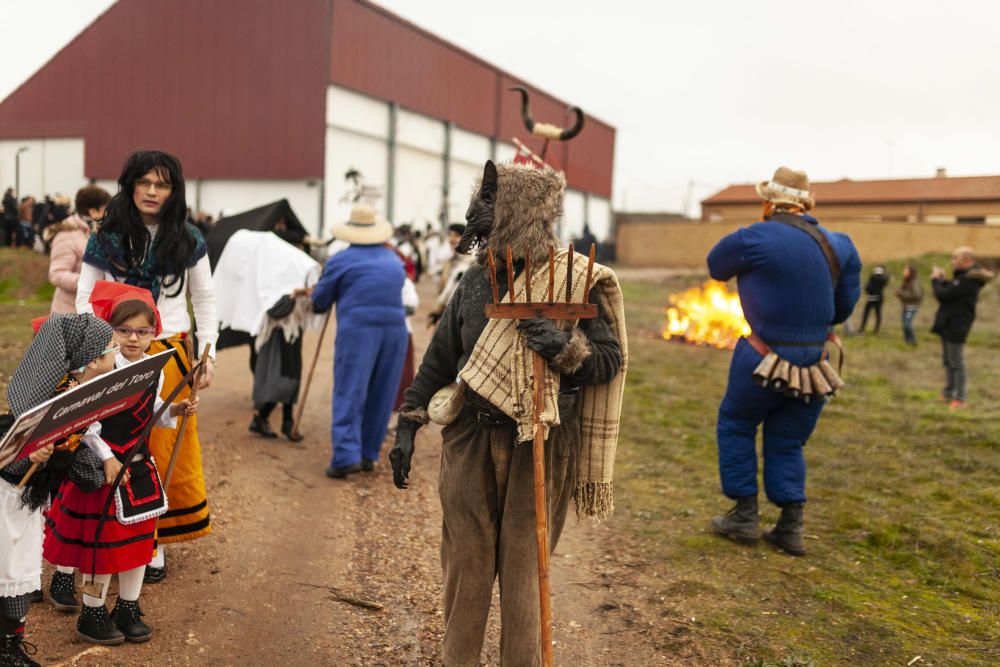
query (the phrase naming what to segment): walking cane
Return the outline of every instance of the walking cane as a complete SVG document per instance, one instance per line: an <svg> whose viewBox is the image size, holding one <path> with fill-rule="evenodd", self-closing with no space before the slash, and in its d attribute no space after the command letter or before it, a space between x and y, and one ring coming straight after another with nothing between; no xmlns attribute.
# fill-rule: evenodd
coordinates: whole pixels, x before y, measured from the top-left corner
<svg viewBox="0 0 1000 667"><path fill-rule="evenodd" d="M297 412L292 426L291 433L295 436L299 436L299 428L312 378L322 347L323 340L332 314L332 309L326 313L318 340L316 349L299 402Z"/></svg>
<svg viewBox="0 0 1000 667"><path fill-rule="evenodd" d="M178 459L178 456L186 429L189 417L185 414L182 418L171 454L167 470L162 483L162 488L166 494ZM199 384L204 371L205 365L200 365L192 380L192 388L188 399L193 402L197 397L199 389ZM206 344L201 359L203 360L207 359L211 348L211 344Z"/></svg>
<svg viewBox="0 0 1000 667"><path fill-rule="evenodd" d="M526 303L515 303L514 275L511 249L509 244L506 249L506 263L509 299L508 303L501 303L498 294L496 266L492 251L487 249L493 303L487 304L485 311L489 319L525 319L572 320L597 318L597 305L588 303L594 260L595 246L591 244L582 303L572 303L572 292L574 253L572 244L568 247L565 302L555 302L554 288L555 272L554 248L549 248L548 301L538 302L532 301L530 258L526 257L524 271L526 286ZM548 520L545 478L545 439L541 416L544 406L546 360L533 350L533 393L534 399L533 422L533 461L540 617L540 640L543 666L552 666L552 617L549 573Z"/></svg>

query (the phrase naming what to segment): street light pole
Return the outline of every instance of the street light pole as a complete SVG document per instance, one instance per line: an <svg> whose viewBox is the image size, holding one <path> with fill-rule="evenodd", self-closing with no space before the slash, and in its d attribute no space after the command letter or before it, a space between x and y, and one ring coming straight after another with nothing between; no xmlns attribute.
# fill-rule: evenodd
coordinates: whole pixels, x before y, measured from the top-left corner
<svg viewBox="0 0 1000 667"><path fill-rule="evenodd" d="M19 184L20 176L20 157L21 153L28 151L30 147L24 146L17 149L15 156L15 197L20 203L20 182Z"/></svg>

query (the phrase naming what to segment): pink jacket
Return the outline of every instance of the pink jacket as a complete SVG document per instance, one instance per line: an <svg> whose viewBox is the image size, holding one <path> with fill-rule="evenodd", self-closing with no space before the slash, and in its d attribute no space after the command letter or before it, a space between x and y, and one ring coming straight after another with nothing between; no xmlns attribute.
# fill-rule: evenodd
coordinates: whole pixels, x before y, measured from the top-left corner
<svg viewBox="0 0 1000 667"><path fill-rule="evenodd" d="M50 313L76 313L75 299L82 263L82 259L90 232L89 224L75 214L45 230L53 229L54 234L51 243L50 265L48 274L49 280L55 287Z"/></svg>

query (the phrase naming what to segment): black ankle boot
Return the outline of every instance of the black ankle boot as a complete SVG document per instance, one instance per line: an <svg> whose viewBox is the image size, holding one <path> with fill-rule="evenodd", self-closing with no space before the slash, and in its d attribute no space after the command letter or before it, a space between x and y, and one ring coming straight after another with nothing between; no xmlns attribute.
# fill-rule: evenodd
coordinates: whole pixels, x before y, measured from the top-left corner
<svg viewBox="0 0 1000 667"><path fill-rule="evenodd" d="M255 414L248 428L250 432L255 433L265 438L270 439L277 438L277 434L272 430L267 419L258 414Z"/></svg>
<svg viewBox="0 0 1000 667"><path fill-rule="evenodd" d="M73 573L64 573L57 571L52 576L49 593L49 598L54 607L62 611L75 611L80 609L81 604L76 596L75 577Z"/></svg>
<svg viewBox="0 0 1000 667"><path fill-rule="evenodd" d="M737 503L726 515L713 518L712 527L716 533L743 544L754 544L759 540L761 532L758 525L759 521L757 496L747 496L736 499Z"/></svg>
<svg viewBox="0 0 1000 667"><path fill-rule="evenodd" d="M796 556L804 556L806 552L803 537L803 519L804 503L793 503L782 506L780 516L774 528L765 532L763 537L789 554Z"/></svg>
<svg viewBox="0 0 1000 667"><path fill-rule="evenodd" d="M287 419L282 421L281 433L289 440L293 442L298 442L303 440L305 438L299 433L293 433L292 429L294 425L293 420Z"/></svg>
<svg viewBox="0 0 1000 667"><path fill-rule="evenodd" d="M119 645L125 641L125 635L115 626L105 606L91 607L84 604L77 622L77 634L86 641L97 644L106 645Z"/></svg>
<svg viewBox="0 0 1000 667"><path fill-rule="evenodd" d="M0 665L14 667L41 667L40 664L29 657L37 652L37 648L29 642L24 641L22 631L17 633L0 637Z"/></svg>
<svg viewBox="0 0 1000 667"><path fill-rule="evenodd" d="M116 603L111 615L115 624L129 642L139 643L147 641L152 637L152 630L148 625L141 621L142 613L137 601L129 601L119 598Z"/></svg>
<svg viewBox="0 0 1000 667"><path fill-rule="evenodd" d="M143 580L144 584L154 584L163 581L166 577L167 573L165 565L159 568L147 565L145 571Z"/></svg>

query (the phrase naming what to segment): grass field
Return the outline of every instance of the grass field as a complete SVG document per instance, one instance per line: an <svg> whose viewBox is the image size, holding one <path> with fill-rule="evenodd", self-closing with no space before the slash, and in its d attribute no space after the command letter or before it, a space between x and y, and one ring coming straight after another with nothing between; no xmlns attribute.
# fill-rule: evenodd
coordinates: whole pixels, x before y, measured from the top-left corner
<svg viewBox="0 0 1000 667"><path fill-rule="evenodd" d="M694 620L698 641L713 643L747 664L903 665L920 655L920 665L1000 665L1000 295L994 284L982 291L979 317L965 355L970 374L969 408L954 413L937 400L943 382L939 339L928 332L937 302L929 294L916 320L920 346L913 350L903 345L898 301L888 298L881 335L847 338L847 388L830 403L805 451L809 470L806 516L807 558L789 558L765 544L745 548L715 537L707 526L711 517L732 505L719 493L715 438L716 410L724 390L730 353L656 339L668 293L699 283L698 278L625 283L631 358L616 482L619 514L654 571L669 573L669 586L660 592L675 615ZM766 504L763 518L772 523L779 510ZM944 258L924 258L921 265L944 264Z"/></svg>
<svg viewBox="0 0 1000 667"><path fill-rule="evenodd" d="M54 289L47 279L49 257L34 252L0 248L0 410L7 411L6 392L7 381L25 348L32 338L31 318L48 314Z"/></svg>

